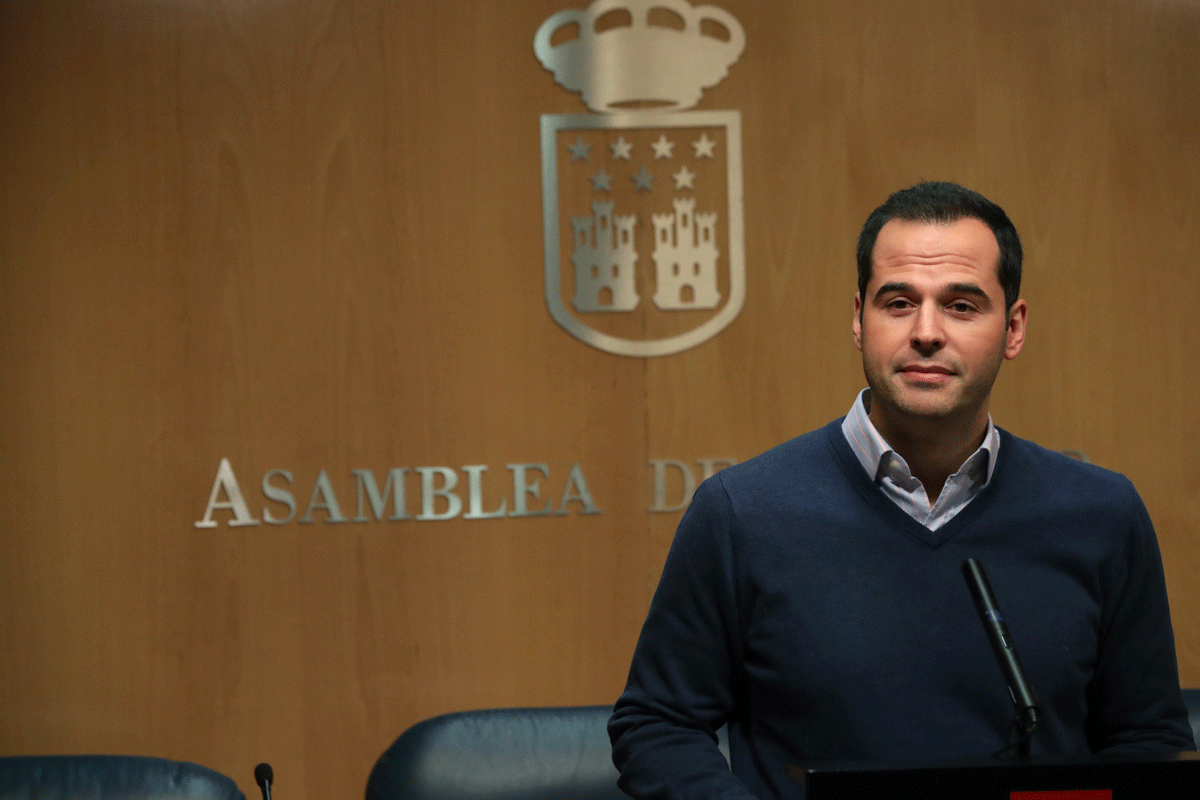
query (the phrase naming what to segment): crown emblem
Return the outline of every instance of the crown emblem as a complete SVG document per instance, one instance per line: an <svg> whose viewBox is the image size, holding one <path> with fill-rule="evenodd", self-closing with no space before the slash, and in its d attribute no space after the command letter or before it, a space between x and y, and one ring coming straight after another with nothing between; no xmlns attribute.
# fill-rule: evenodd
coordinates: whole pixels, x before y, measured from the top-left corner
<svg viewBox="0 0 1200 800"><path fill-rule="evenodd" d="M534 38L534 54L561 87L578 92L592 113L542 114L541 121L545 294L549 314L570 336L611 354L636 357L666 356L699 345L723 330L737 317L745 301L744 225L742 204L741 123L739 111L694 111L704 89L720 83L745 48L745 33L739 21L722 9L685 0L595 0L585 9L560 10L543 21Z"/></svg>
<svg viewBox="0 0 1200 800"><path fill-rule="evenodd" d="M595 0L586 10L568 9L555 13L544 21L535 35L534 47L537 58L563 88L581 93L583 102L596 112L620 110L623 104L654 103L662 110L692 108L699 100L703 90L720 82L745 48L745 32L732 14L713 6L692 6L685 0ZM596 31L597 20L616 11L626 24ZM570 25L577 26L577 37L552 45L554 33ZM728 34L727 40L710 35L701 28L704 21L714 22ZM682 28L656 23L665 16L677 18ZM652 18L651 11L668 13Z"/></svg>

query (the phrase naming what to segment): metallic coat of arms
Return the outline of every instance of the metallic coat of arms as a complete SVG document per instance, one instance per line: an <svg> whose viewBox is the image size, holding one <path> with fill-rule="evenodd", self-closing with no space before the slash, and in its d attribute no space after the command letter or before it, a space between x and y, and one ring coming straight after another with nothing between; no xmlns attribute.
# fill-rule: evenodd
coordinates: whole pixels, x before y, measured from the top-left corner
<svg viewBox="0 0 1200 800"><path fill-rule="evenodd" d="M685 0L596 0L585 10L565 10L552 15L539 27L533 44L537 57L563 87L578 92L594 114L546 114L541 119L546 300L556 323L585 343L614 354L645 357L674 354L704 342L726 327L740 312L745 297L740 120L738 111L686 111L699 100L702 90L719 82L744 49L744 33L736 18L714 6L692 6Z"/></svg>

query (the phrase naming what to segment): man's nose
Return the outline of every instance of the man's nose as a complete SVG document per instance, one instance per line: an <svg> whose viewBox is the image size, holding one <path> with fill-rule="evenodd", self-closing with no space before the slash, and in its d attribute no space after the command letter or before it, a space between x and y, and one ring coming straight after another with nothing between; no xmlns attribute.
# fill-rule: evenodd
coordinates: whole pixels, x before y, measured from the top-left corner
<svg viewBox="0 0 1200 800"><path fill-rule="evenodd" d="M911 332L911 345L913 349L925 354L930 354L940 349L945 343L945 333L940 309L933 304L926 303L919 306L917 311L913 318L913 326Z"/></svg>

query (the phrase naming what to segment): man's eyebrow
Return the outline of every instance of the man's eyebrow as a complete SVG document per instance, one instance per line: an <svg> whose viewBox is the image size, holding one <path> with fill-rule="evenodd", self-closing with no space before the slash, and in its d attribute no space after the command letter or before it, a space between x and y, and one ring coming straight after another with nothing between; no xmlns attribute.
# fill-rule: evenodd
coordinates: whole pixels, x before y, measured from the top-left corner
<svg viewBox="0 0 1200 800"><path fill-rule="evenodd" d="M905 282L889 282L880 286L872 298L876 300L887 294L911 292L913 289L913 285Z"/></svg>
<svg viewBox="0 0 1200 800"><path fill-rule="evenodd" d="M972 283L954 283L949 286L949 292L956 294L963 294L978 297L984 299L989 299L987 294L979 285Z"/></svg>
<svg viewBox="0 0 1200 800"><path fill-rule="evenodd" d="M977 297L983 299L989 299L987 293L977 284L966 282L950 284L946 289L949 293ZM877 300L885 295L893 293L905 293L913 291L913 285L906 282L889 282L880 286L873 297Z"/></svg>

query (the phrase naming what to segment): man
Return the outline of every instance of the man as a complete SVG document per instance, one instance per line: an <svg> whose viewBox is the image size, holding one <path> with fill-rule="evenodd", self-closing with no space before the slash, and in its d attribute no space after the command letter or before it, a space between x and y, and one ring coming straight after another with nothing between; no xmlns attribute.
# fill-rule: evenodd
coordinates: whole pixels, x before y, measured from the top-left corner
<svg viewBox="0 0 1200 800"><path fill-rule="evenodd" d="M1024 342L1028 306L1019 296L1022 250L1016 231L999 206L955 184L923 183L892 195L865 223L858 246L859 282L851 328L868 384L847 416L704 481L681 521L609 727L622 789L635 798L784 797L798 794L785 775L788 764L836 760L986 757L1008 744L1014 708L960 570L970 556L982 561L1041 707L1031 746L1033 755L1194 748L1180 692L1162 568L1153 529L1139 496L1125 477L1051 452L994 427L989 414L989 393L1003 361L1017 356ZM727 723L731 771L717 748L714 731Z"/></svg>

